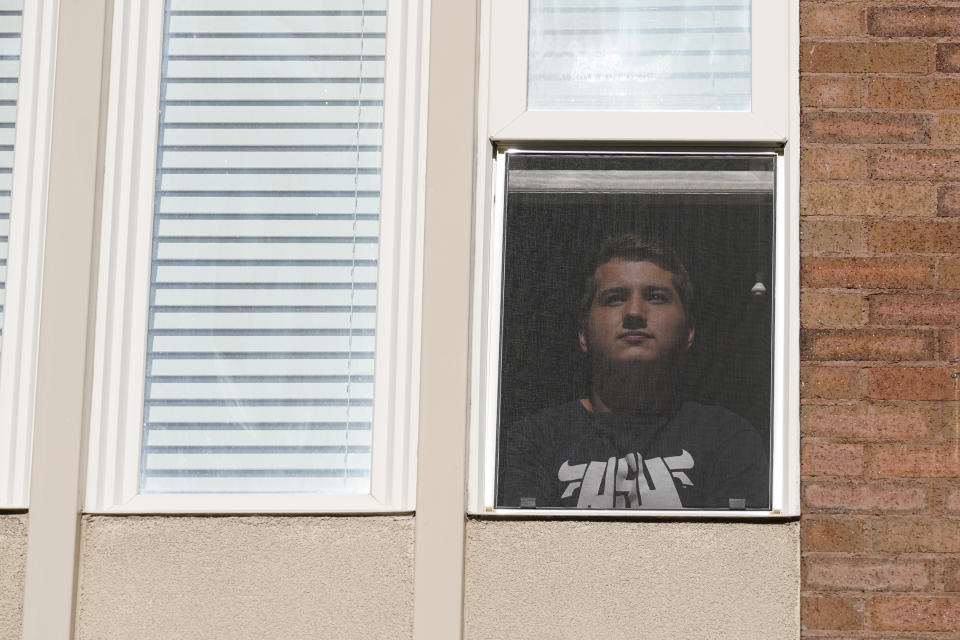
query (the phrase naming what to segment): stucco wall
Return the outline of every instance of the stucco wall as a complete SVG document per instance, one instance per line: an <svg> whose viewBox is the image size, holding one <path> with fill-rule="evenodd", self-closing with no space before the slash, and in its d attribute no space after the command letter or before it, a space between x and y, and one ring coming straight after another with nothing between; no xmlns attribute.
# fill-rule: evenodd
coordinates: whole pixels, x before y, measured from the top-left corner
<svg viewBox="0 0 960 640"><path fill-rule="evenodd" d="M78 638L165 638L257 638L407 638L412 634L413 550L414 517L115 517L89 516L83 519L77 620Z"/></svg>
<svg viewBox="0 0 960 640"><path fill-rule="evenodd" d="M6 514L0 516L0 640L20 639L23 597L24 577L27 537L27 514Z"/></svg>
<svg viewBox="0 0 960 640"><path fill-rule="evenodd" d="M468 522L465 599L465 637L469 640L489 639L634 638L657 639L762 640L798 638L799 634L799 525L661 522L475 521Z"/></svg>

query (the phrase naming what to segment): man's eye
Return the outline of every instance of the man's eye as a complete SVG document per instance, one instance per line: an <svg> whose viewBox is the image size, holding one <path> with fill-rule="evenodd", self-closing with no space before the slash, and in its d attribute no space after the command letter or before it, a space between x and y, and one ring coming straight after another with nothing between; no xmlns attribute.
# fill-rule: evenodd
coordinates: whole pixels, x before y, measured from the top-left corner
<svg viewBox="0 0 960 640"><path fill-rule="evenodd" d="M613 295L604 296L601 300L601 304L607 306L616 304L621 303L625 300L624 296L620 294L611 294Z"/></svg>
<svg viewBox="0 0 960 640"><path fill-rule="evenodd" d="M647 297L647 301L662 302L669 302L670 299L668 295L662 292L651 292Z"/></svg>

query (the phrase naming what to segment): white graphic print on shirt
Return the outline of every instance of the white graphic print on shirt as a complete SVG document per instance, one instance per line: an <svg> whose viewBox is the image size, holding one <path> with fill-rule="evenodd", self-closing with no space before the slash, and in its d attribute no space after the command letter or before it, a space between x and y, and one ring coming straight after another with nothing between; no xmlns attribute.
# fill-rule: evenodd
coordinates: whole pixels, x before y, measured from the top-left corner
<svg viewBox="0 0 960 640"><path fill-rule="evenodd" d="M643 460L639 453L630 453L622 458L611 457L607 460L571 465L566 461L560 466L557 477L560 482L568 483L560 499L570 498L579 490L577 508L683 508L673 477L684 486L693 486L692 482L684 471L694 468L694 460L689 452L683 449L681 455Z"/></svg>

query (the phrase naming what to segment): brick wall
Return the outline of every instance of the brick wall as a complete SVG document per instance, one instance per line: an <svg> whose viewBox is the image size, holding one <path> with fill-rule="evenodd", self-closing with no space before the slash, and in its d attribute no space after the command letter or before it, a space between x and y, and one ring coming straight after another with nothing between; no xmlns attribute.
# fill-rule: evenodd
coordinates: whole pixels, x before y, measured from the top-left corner
<svg viewBox="0 0 960 640"><path fill-rule="evenodd" d="M960 2L829 2L801 0L801 84L802 412L802 637L887 638L960 638L960 134Z"/></svg>

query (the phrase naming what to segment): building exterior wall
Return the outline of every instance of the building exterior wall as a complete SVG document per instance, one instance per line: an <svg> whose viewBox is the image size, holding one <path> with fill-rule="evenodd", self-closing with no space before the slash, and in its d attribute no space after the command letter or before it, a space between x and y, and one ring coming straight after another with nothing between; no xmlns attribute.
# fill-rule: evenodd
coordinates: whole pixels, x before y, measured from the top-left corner
<svg viewBox="0 0 960 640"><path fill-rule="evenodd" d="M442 589L461 568L445 559L466 525L466 547L456 555L463 557L463 630L465 638L668 637L712 638L796 638L799 634L799 536L797 523L750 523L614 521L463 520L462 490L453 482L462 471L451 472L454 446L444 447L430 462L423 452L465 428L468 353L459 347L470 326L471 248L472 207L473 168L466 167L474 134L475 81L462 72L475 67L476 24L461 4L434 3L430 104L435 107L427 124L435 143L428 138L421 444L421 487L416 524L424 539L416 541L421 557L412 557L413 517L377 524L377 518L90 517L83 520L77 612L77 637L213 637L408 637L450 638L447 621L462 614L447 610L451 601L459 610L460 590ZM380 575L383 556L393 557L387 581ZM417 600L422 627L410 624ZM417 597L414 586L417 579L425 596ZM425 483L424 465L435 470ZM354 610L345 606L353 597L359 600ZM442 490L457 500L433 495Z"/></svg>
<svg viewBox="0 0 960 640"><path fill-rule="evenodd" d="M896 3L801 0L801 195L802 521L773 523L468 519L462 571L448 559L458 553L463 509L433 509L414 516L83 517L75 626L78 638L263 637L429 637L431 587L457 601L460 591L436 587L463 582L463 629L466 638L602 637L960 639L960 186L960 6L911 0ZM440 304L440 287L425 292L425 327L444 326L460 340L452 351L434 329L426 334L422 417L432 434L451 428L451 442L462 442L465 425L471 215L469 169L457 164L457 183L437 169L427 177L428 202L426 276L459 294L456 305ZM452 147L448 137L436 136L431 163L465 162L474 133L467 70L476 67L476 23L471 13L454 26L451 11L467 16L475 4L434 2L434 55L431 99L434 126L446 100L462 105L440 133L464 130ZM20 638L28 515L0 514L0 638ZM431 505L461 503L462 465L450 473L447 449L432 457L430 477L452 478L445 494ZM446 540L441 560L428 563L429 535ZM421 590L422 631L414 631L415 583ZM442 73L464 84L453 95Z"/></svg>
<svg viewBox="0 0 960 640"><path fill-rule="evenodd" d="M0 518L0 640L11 640L20 638L24 580L24 572L27 538L27 514L2 514Z"/></svg>
<svg viewBox="0 0 960 640"><path fill-rule="evenodd" d="M410 638L412 631L414 517L106 517L88 516L83 519L77 613L77 638L397 638Z"/></svg>
<svg viewBox="0 0 960 640"><path fill-rule="evenodd" d="M472 520L467 523L465 611L465 639L628 638L750 639L795 638L798 631L799 523L779 524L679 522L511 521Z"/></svg>
<svg viewBox="0 0 960 640"><path fill-rule="evenodd" d="M930 3L830 3L801 1L801 90L802 378L803 574L802 625L804 637L903 637L956 638L960 624L960 357L960 191L952 183L960 176L960 81L956 39L960 31L960 8Z"/></svg>

